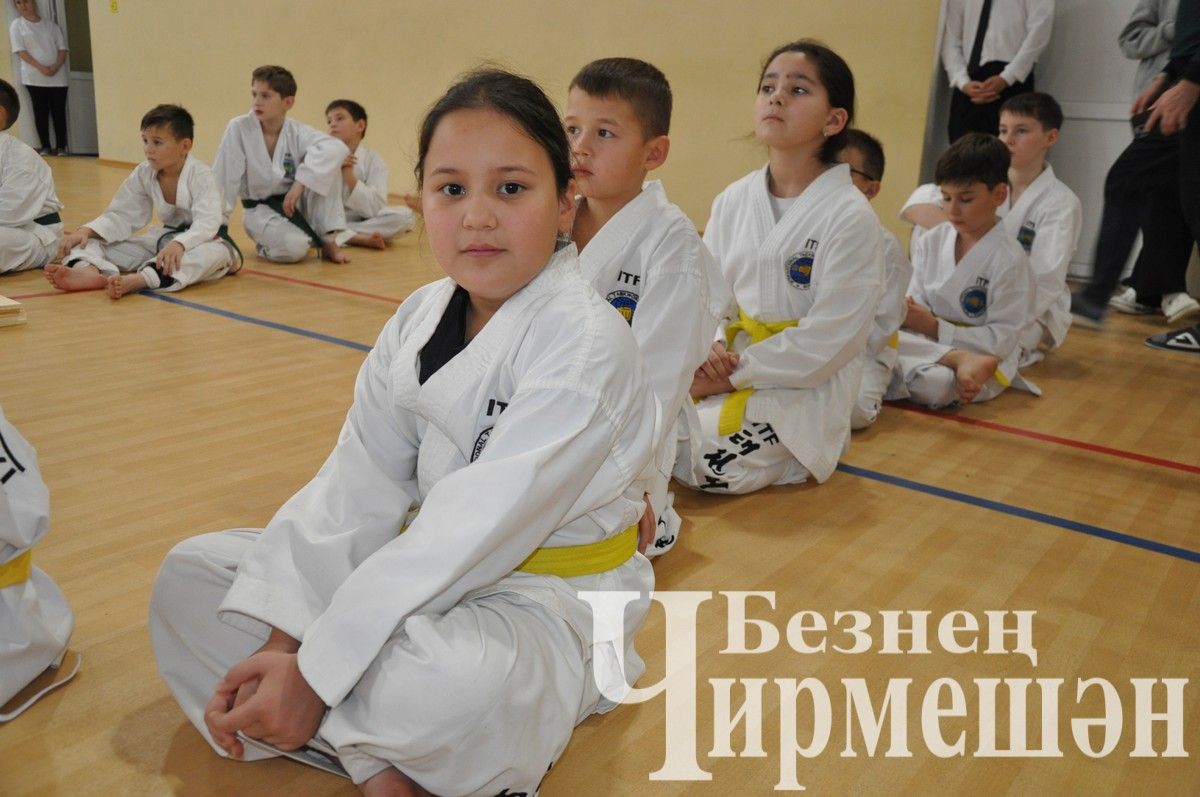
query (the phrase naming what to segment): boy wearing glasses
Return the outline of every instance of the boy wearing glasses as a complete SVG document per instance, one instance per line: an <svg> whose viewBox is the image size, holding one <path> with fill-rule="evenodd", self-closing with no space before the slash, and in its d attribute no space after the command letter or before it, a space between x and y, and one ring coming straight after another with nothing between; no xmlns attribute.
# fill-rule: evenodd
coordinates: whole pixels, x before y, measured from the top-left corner
<svg viewBox="0 0 1200 797"><path fill-rule="evenodd" d="M895 236L880 225L884 241L885 285L863 357L863 373L857 400L852 410L851 429L858 430L870 426L877 418L896 363L898 332L906 312L905 293L913 272L913 268ZM846 130L846 144L836 156L839 162L849 165L852 182L870 201L879 194L885 163L883 148L878 139L860 130Z"/></svg>

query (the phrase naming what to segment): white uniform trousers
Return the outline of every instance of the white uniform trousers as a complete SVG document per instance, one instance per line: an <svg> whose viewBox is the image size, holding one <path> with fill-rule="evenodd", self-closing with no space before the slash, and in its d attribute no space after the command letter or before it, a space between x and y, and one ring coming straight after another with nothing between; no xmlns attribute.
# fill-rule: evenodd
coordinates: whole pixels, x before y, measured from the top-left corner
<svg viewBox="0 0 1200 797"><path fill-rule="evenodd" d="M1040 320L1028 325L1021 333L1018 344L1021 348L1021 355L1018 365L1020 367L1026 367L1037 363L1044 359L1046 353L1054 349L1053 339L1044 325Z"/></svg>
<svg viewBox="0 0 1200 797"><path fill-rule="evenodd" d="M413 229L416 214L409 208L388 206L377 215L370 218L359 218L347 217L347 227L353 233L369 234L377 233L381 234L385 240L390 240Z"/></svg>
<svg viewBox="0 0 1200 797"><path fill-rule="evenodd" d="M66 650L73 628L73 614L63 592L46 573L34 565L28 580L0 589L0 707L6 703L48 667L57 664Z"/></svg>
<svg viewBox="0 0 1200 797"><path fill-rule="evenodd" d="M810 474L780 440L769 423L755 422L747 413L743 421L743 428L730 435L720 435L718 431L720 412L726 396L722 394L705 398L694 406L699 419L700 441L689 440L687 430L681 431L674 471L675 478L687 485L706 492L737 494L749 493L771 485L803 483Z"/></svg>
<svg viewBox="0 0 1200 797"><path fill-rule="evenodd" d="M876 421L881 410L883 400L891 380L894 364L896 360L896 349L886 347L878 356L864 352L862 373L858 397L851 414L851 430L859 430L869 427Z"/></svg>
<svg viewBox="0 0 1200 797"><path fill-rule="evenodd" d="M901 330L898 357L885 398L891 400L904 399L936 409L959 403L956 373L954 369L937 362L953 348L925 337ZM972 401L978 403L992 399L1004 391L1005 387L993 377L988 381Z"/></svg>
<svg viewBox="0 0 1200 797"><path fill-rule="evenodd" d="M309 251L315 244L306 233L286 218L266 205L243 209L243 224L247 233L255 243L257 254L267 260L280 263L296 263L305 259ZM345 243L354 233L347 228L345 215L339 194L330 199L305 189L297 205L297 210L319 236L333 235L334 242L339 246Z"/></svg>
<svg viewBox="0 0 1200 797"><path fill-rule="evenodd" d="M392 765L438 795L535 793L542 778L564 749L576 724L594 711L599 699L588 656L578 637L562 619L521 595L503 593L467 599L444 615L413 615L398 628L345 701L328 711L317 734L338 751L341 762L357 784ZM202 714L219 681L233 665L254 653L266 638L221 621L216 611L234 580L239 559L258 536L257 530L242 529L203 535L181 542L167 556L155 582L150 608L150 635L160 672L190 721L210 741ZM246 759L266 758L270 754L246 746Z"/></svg>
<svg viewBox="0 0 1200 797"><path fill-rule="evenodd" d="M65 259L66 264L74 268L91 263L105 276L114 276L120 273L142 272L148 288L175 291L196 283L218 279L230 271L234 262L234 256L228 244L222 240L207 241L185 252L176 271L170 275L173 280L164 287L153 262L157 252L157 242L163 234L171 231L158 227L151 227L142 235L114 243L104 243L93 237L84 246L73 249Z"/></svg>
<svg viewBox="0 0 1200 797"><path fill-rule="evenodd" d="M57 238L61 237L62 224L49 227L56 231L56 240L46 245L36 235L24 229L0 226L0 273L6 273L41 268L54 256L58 245Z"/></svg>

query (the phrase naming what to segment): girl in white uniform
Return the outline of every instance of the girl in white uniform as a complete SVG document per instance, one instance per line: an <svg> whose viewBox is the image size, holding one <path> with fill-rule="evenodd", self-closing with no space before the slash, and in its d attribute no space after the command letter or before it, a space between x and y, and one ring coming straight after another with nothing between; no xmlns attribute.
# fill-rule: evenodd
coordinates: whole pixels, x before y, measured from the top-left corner
<svg viewBox="0 0 1200 797"><path fill-rule="evenodd" d="M835 163L843 131L853 118L854 79L846 63L828 48L807 40L781 46L768 58L760 80L755 108L757 137L769 148L768 164L731 185L715 199L704 237L733 289L738 315L723 329L690 388L698 411L680 444L674 474L678 480L704 490L745 493L770 485L802 482L811 474L821 483L830 476L849 440L851 411L857 395L865 347L882 290L884 266L880 226L866 198L852 185L848 165Z"/></svg>
<svg viewBox="0 0 1200 797"><path fill-rule="evenodd" d="M469 75L433 106L421 129L417 170L430 249L450 277L415 291L387 324L359 373L352 406L337 445L315 478L286 503L263 531L245 529L205 535L178 544L163 564L151 601L151 634L161 673L190 720L223 756L260 757L235 732L290 750L319 734L365 793L532 794L582 718L612 708L644 669L631 644L648 608L653 570L637 549L637 527L655 432L655 406L629 326L582 279L573 245L554 252L573 215L568 144L555 108L535 84L502 71ZM621 617L594 617L580 590L623 590L641 593Z"/></svg>

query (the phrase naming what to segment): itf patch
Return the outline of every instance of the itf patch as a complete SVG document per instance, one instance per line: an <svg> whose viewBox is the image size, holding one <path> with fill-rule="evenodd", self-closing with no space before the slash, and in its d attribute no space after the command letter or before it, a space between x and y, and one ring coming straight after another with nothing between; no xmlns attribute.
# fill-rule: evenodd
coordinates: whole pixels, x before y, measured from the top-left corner
<svg viewBox="0 0 1200 797"><path fill-rule="evenodd" d="M607 294L606 299L630 325L632 322L633 316L636 310L638 299L638 294L623 290L617 290Z"/></svg>
<svg viewBox="0 0 1200 797"><path fill-rule="evenodd" d="M808 289L810 285L817 241L813 239L808 239L805 244L805 248L789 257L785 263L785 273L790 283L794 286L801 289Z"/></svg>
<svg viewBox="0 0 1200 797"><path fill-rule="evenodd" d="M283 160L284 173L286 179L294 179L296 172L296 164L291 154L292 153L286 153Z"/></svg>
<svg viewBox="0 0 1200 797"><path fill-rule="evenodd" d="M1036 235L1036 230L1033 222L1028 222L1019 229L1017 236L1017 240L1027 254L1030 252Z"/></svg>
<svg viewBox="0 0 1200 797"><path fill-rule="evenodd" d="M960 295L960 304L963 311L968 317L976 318L982 315L986 311L987 305L987 287L983 285L975 285L964 290Z"/></svg>

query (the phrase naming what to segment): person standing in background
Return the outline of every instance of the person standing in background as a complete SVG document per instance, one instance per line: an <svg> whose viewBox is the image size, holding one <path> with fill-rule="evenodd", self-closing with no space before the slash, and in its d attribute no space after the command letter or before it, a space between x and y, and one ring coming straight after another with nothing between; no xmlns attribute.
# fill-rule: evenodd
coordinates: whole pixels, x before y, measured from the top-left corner
<svg viewBox="0 0 1200 797"><path fill-rule="evenodd" d="M1012 96L1034 90L1033 66L1049 42L1055 11L1054 0L1006 0L994 4L992 0L948 0L946 7L941 56L953 90L949 118L948 133L950 144L968 132L975 131L996 135L998 128L1000 105Z"/></svg>
<svg viewBox="0 0 1200 797"><path fill-rule="evenodd" d="M11 50L21 59L20 80L29 93L42 154L68 154L66 108L68 76L64 67L68 51L63 33L55 23L40 17L36 0L13 0L15 8L21 16L12 22L10 29ZM51 115L53 119L56 147L51 147L49 125Z"/></svg>
<svg viewBox="0 0 1200 797"><path fill-rule="evenodd" d="M1166 190L1148 196L1141 224L1143 244L1132 272L1109 301L1110 308L1129 314L1150 314L1158 312L1160 307L1169 324L1200 311L1200 304L1186 293L1186 273L1193 244L1182 210L1179 194L1176 190ZM1121 51L1128 59L1139 60L1133 91L1134 100L1166 66L1174 39L1175 23L1179 0L1139 0L1127 24L1117 38Z"/></svg>

